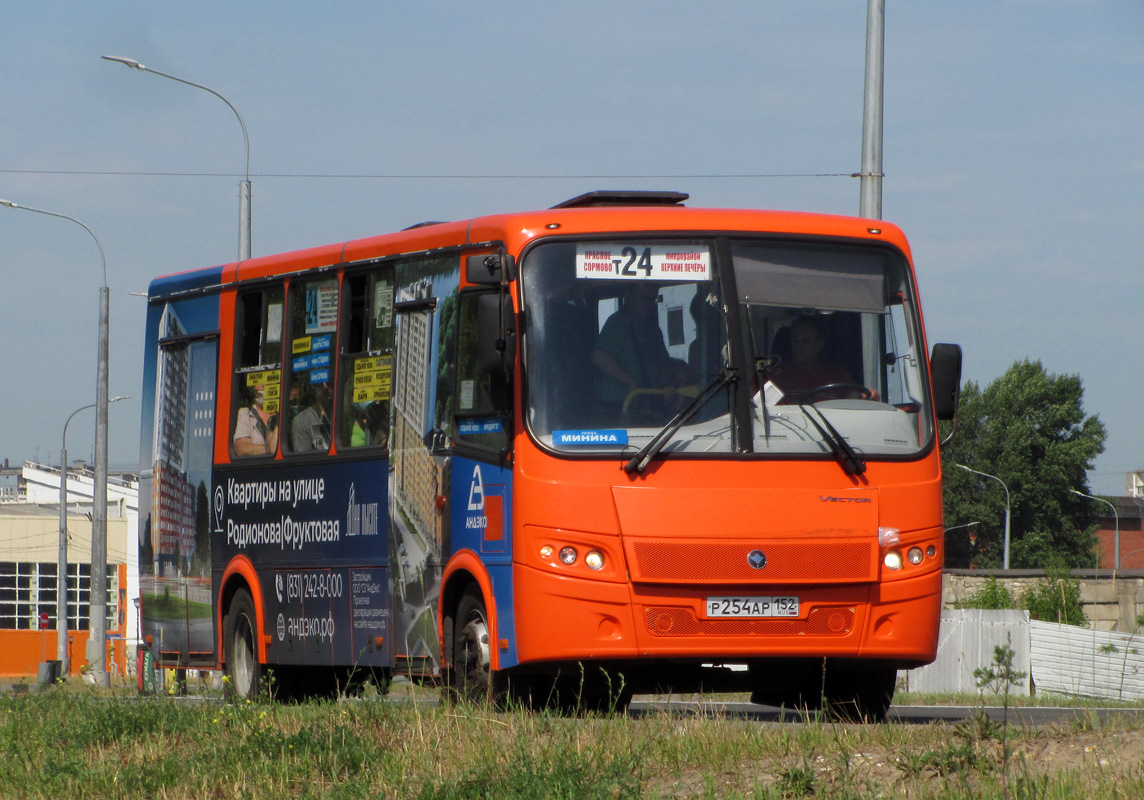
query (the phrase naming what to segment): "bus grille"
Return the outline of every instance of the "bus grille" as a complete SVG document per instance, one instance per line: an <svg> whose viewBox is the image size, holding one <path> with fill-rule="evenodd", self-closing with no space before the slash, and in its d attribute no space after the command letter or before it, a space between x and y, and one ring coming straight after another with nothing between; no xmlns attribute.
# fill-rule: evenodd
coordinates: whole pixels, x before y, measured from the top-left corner
<svg viewBox="0 0 1144 800"><path fill-rule="evenodd" d="M812 609L806 619L697 619L691 609L676 607L645 607L645 623L649 632L656 636L685 636L708 635L738 636L751 635L789 635L840 636L850 633L854 622L855 611L853 607L820 607Z"/></svg>
<svg viewBox="0 0 1144 800"><path fill-rule="evenodd" d="M674 583L720 583L791 584L865 582L877 579L874 542L825 540L808 541L801 540L796 542L763 543L759 545L742 542L683 542L637 541L631 543L632 579L637 582ZM756 570L748 563L747 554L754 549L762 550L768 560L765 567Z"/></svg>

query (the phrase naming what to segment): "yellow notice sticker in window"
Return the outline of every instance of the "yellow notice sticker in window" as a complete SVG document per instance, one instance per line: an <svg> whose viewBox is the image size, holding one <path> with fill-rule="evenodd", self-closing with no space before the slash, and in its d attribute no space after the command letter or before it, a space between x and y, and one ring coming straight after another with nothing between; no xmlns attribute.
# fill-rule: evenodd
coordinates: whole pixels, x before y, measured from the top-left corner
<svg viewBox="0 0 1144 800"><path fill-rule="evenodd" d="M295 338L292 343L292 353L296 354L309 352L311 349L313 337L308 336L304 337Z"/></svg>
<svg viewBox="0 0 1144 800"><path fill-rule="evenodd" d="M280 370L264 370L262 371L248 373L246 377L246 386L251 387L258 385L280 384L281 374Z"/></svg>
<svg viewBox="0 0 1144 800"><path fill-rule="evenodd" d="M354 363L353 389L354 395L354 402L367 402L375 400L388 400L391 393L392 365L392 356L380 356L356 359Z"/></svg>

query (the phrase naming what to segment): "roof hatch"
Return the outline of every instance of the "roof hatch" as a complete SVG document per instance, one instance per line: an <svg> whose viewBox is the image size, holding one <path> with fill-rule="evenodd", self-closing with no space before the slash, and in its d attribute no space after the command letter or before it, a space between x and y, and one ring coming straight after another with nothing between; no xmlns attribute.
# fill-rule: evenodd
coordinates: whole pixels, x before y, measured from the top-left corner
<svg viewBox="0 0 1144 800"><path fill-rule="evenodd" d="M611 206L679 206L690 197L688 193L660 191L599 190L583 194L552 207L553 209Z"/></svg>

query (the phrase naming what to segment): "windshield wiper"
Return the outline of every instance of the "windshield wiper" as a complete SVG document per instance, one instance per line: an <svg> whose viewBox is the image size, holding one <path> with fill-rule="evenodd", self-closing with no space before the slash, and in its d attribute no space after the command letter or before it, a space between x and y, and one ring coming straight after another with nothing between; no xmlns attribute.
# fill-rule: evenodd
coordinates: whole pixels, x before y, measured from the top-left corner
<svg viewBox="0 0 1144 800"><path fill-rule="evenodd" d="M833 453L840 464L847 473L854 476L860 475L866 471L866 463L830 422L820 409L812 402L806 403L800 401L798 405L806 417L816 428ZM813 408L815 416L809 412L808 408Z"/></svg>
<svg viewBox="0 0 1144 800"><path fill-rule="evenodd" d="M671 439L679 429L691 419L717 392L728 384L738 379L737 375L730 369L724 369L720 375L716 378L695 397L690 404L678 413L622 467L627 473L643 472L647 466Z"/></svg>

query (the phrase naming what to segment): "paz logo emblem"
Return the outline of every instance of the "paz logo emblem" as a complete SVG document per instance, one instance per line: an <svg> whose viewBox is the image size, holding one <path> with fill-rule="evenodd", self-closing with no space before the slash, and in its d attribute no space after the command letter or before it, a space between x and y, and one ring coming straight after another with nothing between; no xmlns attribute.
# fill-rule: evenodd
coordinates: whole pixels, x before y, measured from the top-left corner
<svg viewBox="0 0 1144 800"><path fill-rule="evenodd" d="M747 557L748 562L751 567L757 570L765 567L767 562L765 554L760 550L752 550Z"/></svg>

